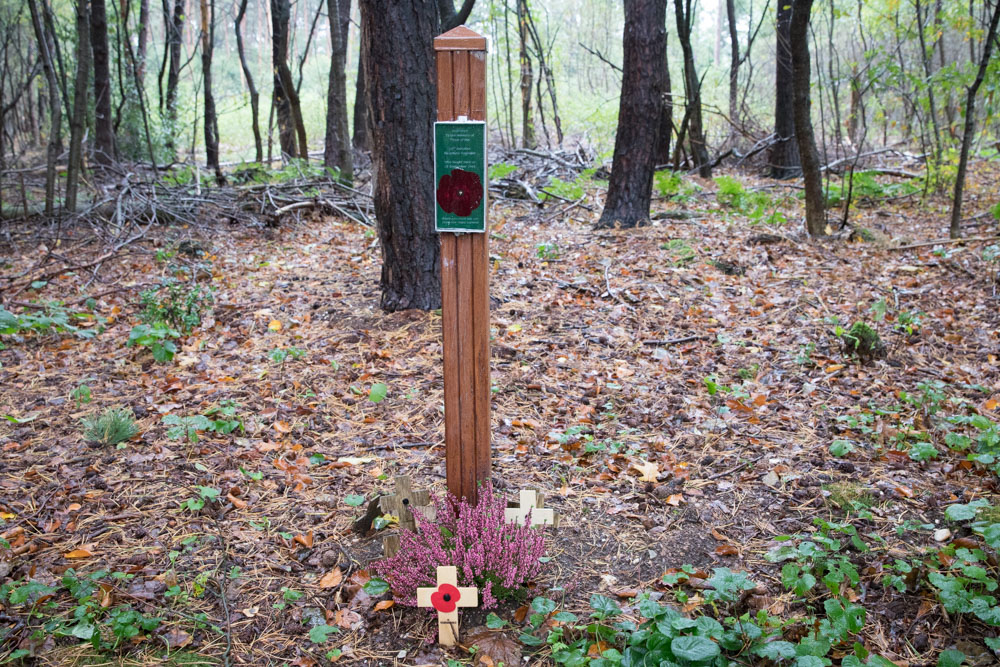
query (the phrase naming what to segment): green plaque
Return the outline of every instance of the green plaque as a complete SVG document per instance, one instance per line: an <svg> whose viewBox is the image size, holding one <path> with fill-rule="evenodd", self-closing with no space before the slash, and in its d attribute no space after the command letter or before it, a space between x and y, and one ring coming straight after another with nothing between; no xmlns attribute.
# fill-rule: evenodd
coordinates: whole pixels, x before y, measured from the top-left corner
<svg viewBox="0 0 1000 667"><path fill-rule="evenodd" d="M452 121L435 123L435 226L437 232L485 232L488 181L486 169L486 124L482 121Z"/></svg>

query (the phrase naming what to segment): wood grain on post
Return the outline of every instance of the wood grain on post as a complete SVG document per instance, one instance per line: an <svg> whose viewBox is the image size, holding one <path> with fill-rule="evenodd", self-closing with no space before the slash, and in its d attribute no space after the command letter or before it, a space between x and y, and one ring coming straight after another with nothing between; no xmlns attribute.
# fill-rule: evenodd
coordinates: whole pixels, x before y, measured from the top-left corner
<svg viewBox="0 0 1000 667"><path fill-rule="evenodd" d="M477 501L477 484L489 478L491 466L490 421L488 251L487 244L489 229L487 220L486 233L441 233L443 354L444 360L446 469L449 493L472 502ZM438 121L451 121L463 116L470 120L486 120L486 39L462 25L435 38L438 91ZM488 184L484 183L484 206L488 212Z"/></svg>

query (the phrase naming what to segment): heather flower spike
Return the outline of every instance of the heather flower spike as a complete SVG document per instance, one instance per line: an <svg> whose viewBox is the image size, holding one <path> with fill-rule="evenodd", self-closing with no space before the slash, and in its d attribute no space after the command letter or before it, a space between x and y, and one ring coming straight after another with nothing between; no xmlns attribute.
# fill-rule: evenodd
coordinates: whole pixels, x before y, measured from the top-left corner
<svg viewBox="0 0 1000 667"><path fill-rule="evenodd" d="M417 589L418 607L432 607L437 611L439 627L439 644L447 646L457 645L459 626L457 607L478 607L478 590L474 587L457 587L457 568L453 566L438 566L437 571L437 588L425 587Z"/></svg>

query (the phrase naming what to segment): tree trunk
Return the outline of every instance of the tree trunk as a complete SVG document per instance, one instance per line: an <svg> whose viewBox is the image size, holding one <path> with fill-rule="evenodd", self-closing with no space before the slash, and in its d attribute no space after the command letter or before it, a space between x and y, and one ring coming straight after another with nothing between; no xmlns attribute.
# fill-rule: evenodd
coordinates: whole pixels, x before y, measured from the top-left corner
<svg viewBox="0 0 1000 667"><path fill-rule="evenodd" d="M914 0L917 22L917 30L921 52L921 62L923 67L927 89L928 108L935 144L935 150L932 162L935 166L939 164L942 156L942 146L934 93L934 83L932 79L932 70L933 44L930 52L927 47L925 35L926 26L924 13L922 7L921 0Z"/></svg>
<svg viewBox="0 0 1000 667"><path fill-rule="evenodd" d="M793 70L793 98L795 137L798 145L805 190L806 228L811 238L826 235L825 205L820 172L820 167L810 114L810 56L808 46L808 30L813 0L793 0L789 31L789 41Z"/></svg>
<svg viewBox="0 0 1000 667"><path fill-rule="evenodd" d="M166 112L167 126L165 145L172 158L176 158L176 150L174 136L178 131L177 122L177 92L179 81L181 62L181 53L185 7L185 0L174 0L173 14L167 30L167 41L166 48L169 53L169 60L167 76L166 103Z"/></svg>
<svg viewBox="0 0 1000 667"><path fill-rule="evenodd" d="M671 81L666 47L667 39L667 33L665 29L664 34L664 61L662 69L661 100L661 105L659 113L659 125L656 144L655 161L658 166L671 162L671 141L674 130L673 117L673 103Z"/></svg>
<svg viewBox="0 0 1000 667"><path fill-rule="evenodd" d="M367 95L367 77L365 65L364 51L361 49L356 80L356 93L353 110L353 127L352 144L357 151L369 151L371 147L370 136L370 122L369 105Z"/></svg>
<svg viewBox="0 0 1000 667"><path fill-rule="evenodd" d="M137 73L140 84L144 80L145 68L145 64L147 53L147 48L149 20L149 0L140 0L140 4L139 23L137 36L138 46L138 54Z"/></svg>
<svg viewBox="0 0 1000 667"><path fill-rule="evenodd" d="M202 67L204 90L204 133L207 167L214 171L217 183L221 186L225 181L219 162L219 148L218 123L212 85L212 60L214 49L214 34L215 0L200 0L201 25Z"/></svg>
<svg viewBox="0 0 1000 667"><path fill-rule="evenodd" d="M28 0L32 23L46 79L47 97L49 104L49 119L50 123L47 150L45 198L45 216L53 216L57 174L56 164L61 148L61 106L58 83L53 54L54 49L38 8L38 0Z"/></svg>
<svg viewBox="0 0 1000 667"><path fill-rule="evenodd" d="M289 157L297 157L308 161L308 146L298 98L287 62L290 12L289 0L270 0L273 33L272 50L272 60L274 76L273 97L277 113L279 132L279 140L283 154Z"/></svg>
<svg viewBox="0 0 1000 667"><path fill-rule="evenodd" d="M737 128L742 126L739 107L738 90L740 59L740 53L735 0L725 0L728 23L728 27L730 42L729 94L729 119L731 127L730 136L730 144L735 146Z"/></svg>
<svg viewBox="0 0 1000 667"><path fill-rule="evenodd" d="M771 170L771 177L779 179L793 178L801 174L799 151L796 141L795 122L793 108L793 84L792 61L790 42L790 29L792 14L792 6L788 0L779 0L777 7L775 92L774 122L775 144L770 154Z"/></svg>
<svg viewBox="0 0 1000 667"><path fill-rule="evenodd" d="M83 166L83 140L87 117L89 80L91 63L90 28L90 9L88 0L76 0L76 72L74 86L73 114L71 118L71 135L65 199L65 208L70 212L76 212L79 179Z"/></svg>
<svg viewBox="0 0 1000 667"><path fill-rule="evenodd" d="M960 228L962 200L969 156L975 128L975 109L976 95L984 80L998 33L998 23L1000 23L1000 0L996 0L996 4L992 9L992 16L984 38L982 52L976 77L972 85L968 88L965 109L965 117L960 156L957 171L953 197L949 233L951 238L959 238L961 234Z"/></svg>
<svg viewBox="0 0 1000 667"><path fill-rule="evenodd" d="M111 88L106 5L105 0L91 0L90 42L93 52L93 75L95 116L94 159L97 164L104 166L112 164L115 159L115 139L111 106Z"/></svg>
<svg viewBox="0 0 1000 667"><path fill-rule="evenodd" d="M381 280L381 308L390 311L417 308L427 310L439 308L441 304L440 284L439 241L434 228L434 187L432 129L436 114L436 82L433 39L438 30L437 9L433 0L414 0L404 3L393 0L361 0L362 48L370 103L374 184L374 202L383 257Z"/></svg>
<svg viewBox="0 0 1000 667"><path fill-rule="evenodd" d="M633 227L649 219L651 194L663 105L663 71L666 65L666 0L626 0L623 46L623 76L612 171L605 206L596 228Z"/></svg>
<svg viewBox="0 0 1000 667"><path fill-rule="evenodd" d="M676 22L684 60L684 81L688 109L690 145L693 159L701 177L711 178L711 169L703 127L700 91L700 82L696 71L693 50L691 42L691 27L693 18L692 0L675 0Z"/></svg>
<svg viewBox="0 0 1000 667"><path fill-rule="evenodd" d="M249 92L252 117L252 128L255 144L255 161L260 164L263 160L262 140L259 123L259 93L255 85L252 74L246 59L241 27L247 8L247 0L241 0L237 16L235 20L235 30L238 52L243 73L246 80Z"/></svg>
<svg viewBox="0 0 1000 667"><path fill-rule="evenodd" d="M331 39L331 59L328 86L326 123L324 154L324 165L340 169L340 179L349 184L353 179L353 165L351 143L348 126L346 82L345 72L348 34L350 19L351 0L327 0Z"/></svg>
<svg viewBox="0 0 1000 667"><path fill-rule="evenodd" d="M522 148L533 148L536 142L534 130L531 99L532 94L533 72L532 64L527 48L528 36L527 15L528 11L527 0L517 0L517 11L519 46L520 84L521 98L522 132Z"/></svg>

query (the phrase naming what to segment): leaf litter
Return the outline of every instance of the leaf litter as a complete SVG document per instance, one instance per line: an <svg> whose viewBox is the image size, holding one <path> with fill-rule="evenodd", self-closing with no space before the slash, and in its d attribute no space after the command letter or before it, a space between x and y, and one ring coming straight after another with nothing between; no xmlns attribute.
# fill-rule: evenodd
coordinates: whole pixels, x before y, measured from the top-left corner
<svg viewBox="0 0 1000 667"><path fill-rule="evenodd" d="M897 536L903 522L935 527L948 505L983 498L996 502L996 481L937 442L937 457L918 461L899 449L907 430L929 433L925 408L906 426L883 409L922 381L944 383L974 411L997 421L1000 312L994 281L977 245L893 249L937 234L946 224L937 208L906 200L854 212L853 224L878 229L888 242L805 241L790 227L755 226L702 195L680 204L658 200L653 212L688 210L698 217L660 220L641 229L593 232L594 213L563 203L555 213L508 200L493 203L490 241L494 476L501 489L539 488L563 519L549 546L553 564L531 594L559 596L565 609L582 612L594 591L628 602L641 590L670 590L661 577L689 563L702 575L715 566L747 571L757 584L745 604L794 616L797 603L781 589L776 567L764 558L775 536L813 531L813 518L839 516L858 497L872 511L866 529L883 537L889 555L952 538L937 529ZM378 311L379 250L364 228L350 221L314 216L288 224L266 240L259 229L219 226L153 229L143 247L102 265L94 314L106 322L94 338L35 334L0 351L3 423L0 427L0 535L11 547L0 555L0 583L27 578L53 586L69 568L129 573L103 592L110 605L125 602L164 619L159 629L134 644L128 658L141 665L178 648L210 661L383 664L396 659L440 663L444 654L426 644L435 624L427 614L389 604L385 591L370 590L368 564L381 554L380 532L357 536L350 529L370 498L392 491L393 476L408 473L418 486L444 491L440 313ZM955 621L932 599L877 586L874 562L854 596L869 594L865 645L902 662L947 649ZM183 340L174 363L156 364L147 352L123 344L136 320L136 287L166 276L203 280L216 291L213 315ZM141 433L115 449L85 443L78 422L105 407L130 407ZM165 415L199 416L224 401L234 401L242 427L230 433L198 431L196 441L168 438ZM888 356L862 365L847 356L834 330L860 320L874 323L878 310ZM85 659L90 646L30 639L10 607L0 611L0 623L42 662L62 665ZM33 298L67 300L87 293L89 274L55 275ZM157 261L156 253L182 237L197 239L211 251L199 260ZM12 274L30 268L37 243L28 234L8 251ZM506 637L490 634L497 656L520 653ZM895 327L903 313L923 313L915 332ZM868 444L850 420L871 415ZM832 441L855 440L849 453L833 456ZM70 394L85 383L92 402L75 403Z"/></svg>

